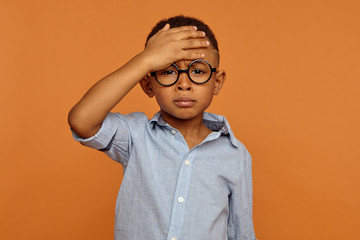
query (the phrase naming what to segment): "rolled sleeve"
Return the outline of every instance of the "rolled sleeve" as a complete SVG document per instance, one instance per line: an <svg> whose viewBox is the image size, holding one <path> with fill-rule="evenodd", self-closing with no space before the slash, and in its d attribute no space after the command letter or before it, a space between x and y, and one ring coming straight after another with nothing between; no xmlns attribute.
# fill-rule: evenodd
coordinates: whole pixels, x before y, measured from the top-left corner
<svg viewBox="0 0 360 240"><path fill-rule="evenodd" d="M79 142L83 145L99 150L107 148L107 147L111 142L117 130L118 125L117 122L118 121L116 115L113 113L109 113L104 120L101 127L97 133L93 136L84 139L79 136L72 130L71 131L74 139Z"/></svg>

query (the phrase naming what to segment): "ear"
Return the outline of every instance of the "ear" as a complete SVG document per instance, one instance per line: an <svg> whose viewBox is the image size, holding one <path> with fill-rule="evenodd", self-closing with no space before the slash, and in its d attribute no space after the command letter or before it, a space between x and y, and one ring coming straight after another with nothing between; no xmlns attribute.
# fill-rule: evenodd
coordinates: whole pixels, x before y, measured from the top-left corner
<svg viewBox="0 0 360 240"><path fill-rule="evenodd" d="M151 76L147 75L145 76L141 79L139 83L141 87L145 93L146 94L151 98L154 96L154 92L152 88L151 83L150 77Z"/></svg>
<svg viewBox="0 0 360 240"><path fill-rule="evenodd" d="M220 93L220 89L221 90L226 79L226 72L223 70L218 70L220 71L216 72L215 78L214 89L214 93L212 94L217 95Z"/></svg>

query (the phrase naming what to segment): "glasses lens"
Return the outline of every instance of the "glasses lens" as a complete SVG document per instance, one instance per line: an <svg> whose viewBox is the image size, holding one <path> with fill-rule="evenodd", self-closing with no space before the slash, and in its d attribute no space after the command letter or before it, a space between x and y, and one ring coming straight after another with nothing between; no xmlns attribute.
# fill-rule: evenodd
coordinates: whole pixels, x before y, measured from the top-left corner
<svg viewBox="0 0 360 240"><path fill-rule="evenodd" d="M174 83L177 80L178 72L177 68L174 66L172 65L164 69L160 70L156 72L156 77L159 82L164 85L170 85Z"/></svg>
<svg viewBox="0 0 360 240"><path fill-rule="evenodd" d="M191 65L189 68L189 75L192 80L197 83L203 83L207 81L210 78L211 74L211 67L205 62L201 61L197 61L192 64Z"/></svg>

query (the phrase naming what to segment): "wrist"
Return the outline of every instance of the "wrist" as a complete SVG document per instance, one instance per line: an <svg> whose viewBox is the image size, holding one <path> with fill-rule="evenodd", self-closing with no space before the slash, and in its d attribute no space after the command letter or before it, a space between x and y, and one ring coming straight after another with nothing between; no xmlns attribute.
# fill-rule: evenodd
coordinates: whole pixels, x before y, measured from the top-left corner
<svg viewBox="0 0 360 240"><path fill-rule="evenodd" d="M154 62L149 55L144 51L140 53L135 57L138 65L146 74L151 72L154 71Z"/></svg>

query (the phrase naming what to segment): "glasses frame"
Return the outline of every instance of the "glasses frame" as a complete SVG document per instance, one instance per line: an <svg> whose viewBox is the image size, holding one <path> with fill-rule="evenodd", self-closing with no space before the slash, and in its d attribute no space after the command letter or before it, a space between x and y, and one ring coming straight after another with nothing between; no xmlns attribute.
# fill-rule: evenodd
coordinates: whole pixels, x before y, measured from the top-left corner
<svg viewBox="0 0 360 240"><path fill-rule="evenodd" d="M196 84L204 84L210 80L212 76L212 73L217 71L216 68L212 68L210 64L206 61L202 59L196 59L190 63L187 69L179 69L177 65L174 63L170 65L174 66L177 70L178 71L177 78L173 83L169 84L164 84L160 83L156 76L156 72L158 71L151 72L150 75L155 77L156 80L160 85L165 86L171 86L175 84L179 79L181 73L187 73L187 75L192 82ZM196 63L197 62L205 62L210 68L211 69L209 78L205 81L200 83L196 82L190 77L189 70L192 64Z"/></svg>

